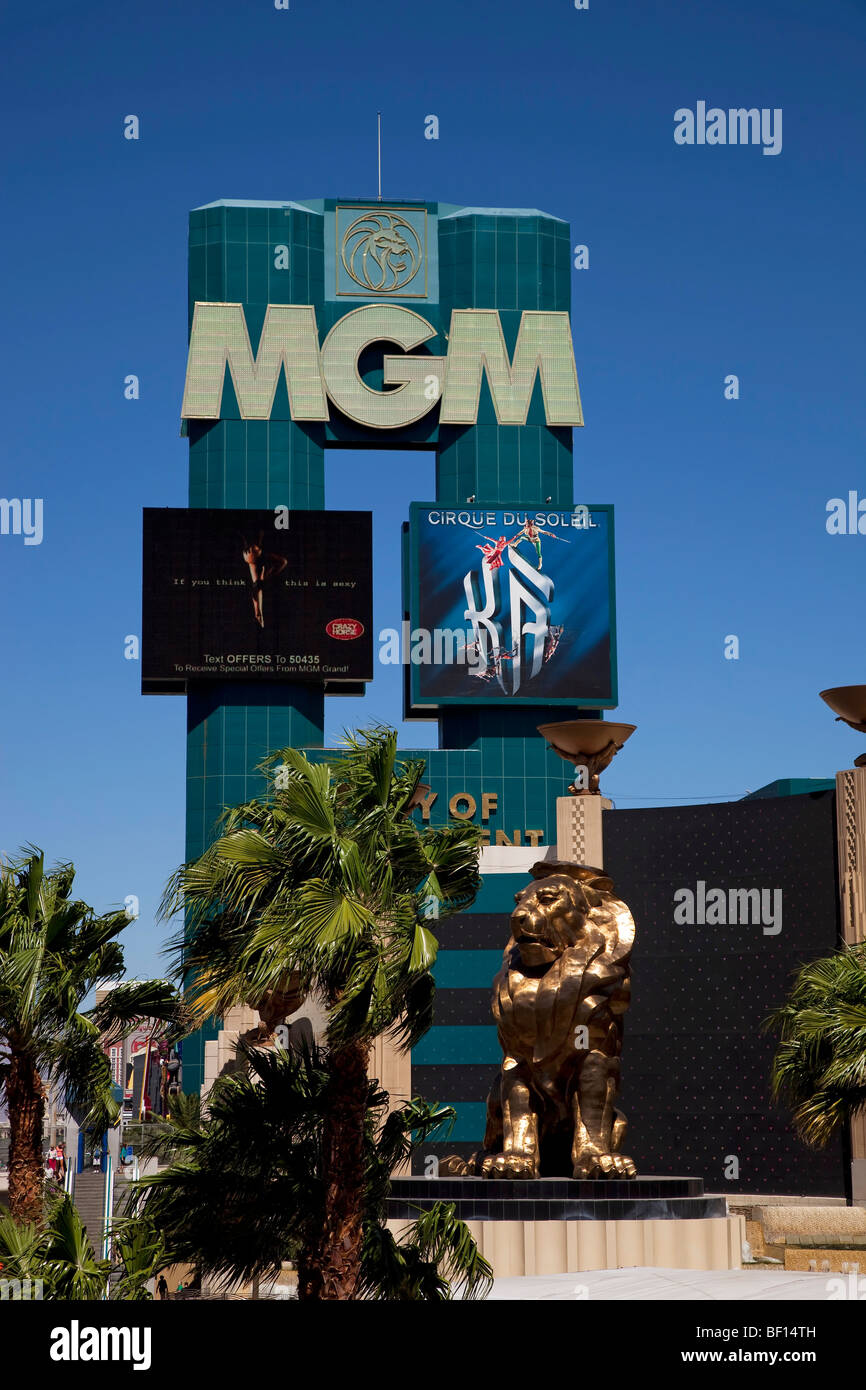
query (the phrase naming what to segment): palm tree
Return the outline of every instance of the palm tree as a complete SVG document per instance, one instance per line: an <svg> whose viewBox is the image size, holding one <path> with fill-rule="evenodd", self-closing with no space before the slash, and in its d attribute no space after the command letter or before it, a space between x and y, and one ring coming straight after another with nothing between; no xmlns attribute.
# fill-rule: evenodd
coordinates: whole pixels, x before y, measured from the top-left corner
<svg viewBox="0 0 866 1390"><path fill-rule="evenodd" d="M316 1259L329 1185L324 1170L323 1120L329 1101L331 1077L324 1055L315 1048L296 1053L275 1049L245 1049L250 1071L221 1076L209 1095L209 1115L203 1122L193 1106L172 1105L169 1125L160 1125L142 1149L170 1160L170 1166L134 1185L131 1210L143 1214L164 1233L167 1261L188 1263L227 1286L274 1277L288 1258L298 1263L300 1298L311 1299L320 1295L320 1273ZM453 1117L454 1112L411 1101L384 1118L389 1099L374 1080L365 1080L361 1161L364 1178L360 1264L356 1298L447 1299L455 1282L465 1297L484 1296L492 1275L464 1224L455 1218L453 1206L441 1203L418 1217L398 1242L385 1225L391 1175L434 1130Z"/></svg>
<svg viewBox="0 0 866 1390"><path fill-rule="evenodd" d="M174 988L160 980L116 986L98 1008L82 1011L83 1000L97 983L120 979L124 972L123 949L116 939L130 922L125 910L97 916L87 904L71 897L75 871L71 864L62 864L46 873L42 851L30 848L16 862L0 867L0 1098L5 1094L10 1126L9 1175L9 1207L14 1220L37 1223L42 1219L43 1179L42 1141L45 1097L53 1083L64 1089L67 1106L86 1115L85 1124L101 1132L116 1119L118 1108L112 1097L111 1070L102 1046L120 1037L142 1016L172 1021L182 1030L186 1013Z"/></svg>
<svg viewBox="0 0 866 1390"><path fill-rule="evenodd" d="M167 888L163 909L167 915L184 910L186 929L175 942L200 1018L217 1015L242 1002L257 1007L263 1020L258 1041L267 1040L307 993L315 991L326 1007L329 1095L323 1125L324 1214L316 1250L310 1252L311 1279L323 1298L353 1298L359 1278L363 1228L363 1150L369 1053L374 1038L386 1032L404 1049L413 1047L431 1024L434 987L431 969L438 950L430 919L434 904L440 916L468 904L477 892L480 831L464 823L420 828L409 814L420 798L423 761L397 762L395 731L379 727L347 738L333 763L314 763L293 748L275 753L262 768L271 783L268 799L250 801L224 812L221 837L197 860L182 866Z"/></svg>
<svg viewBox="0 0 866 1390"><path fill-rule="evenodd" d="M115 1262L98 1258L77 1211L68 1195L64 1194L50 1206L42 1223L16 1222L11 1215L0 1215L0 1264L5 1278L27 1282L32 1297L34 1283L39 1281L41 1298L63 1300L100 1300L107 1296L116 1301L141 1301L151 1299L146 1283L166 1264L164 1242L147 1217L120 1220L111 1228Z"/></svg>
<svg viewBox="0 0 866 1390"><path fill-rule="evenodd" d="M112 1301L150 1301L153 1297L147 1287L148 1281L155 1279L159 1272L168 1265L163 1234L145 1214L132 1217L117 1218L112 1222L110 1233L110 1248L114 1259L113 1272L116 1279L109 1285Z"/></svg>
<svg viewBox="0 0 866 1390"><path fill-rule="evenodd" d="M789 1000L771 1015L764 1026L780 1036L773 1064L772 1079L773 1093L786 1099L794 1106L793 1121L806 1143L823 1147L835 1132L866 1106L866 943L846 946L832 956L815 960L800 967Z"/></svg>
<svg viewBox="0 0 866 1390"><path fill-rule="evenodd" d="M29 1282L31 1291L36 1280L41 1284L40 1295L45 1299L97 1300L103 1296L108 1281L109 1263L97 1258L71 1199L64 1193L39 1223L15 1221L11 1215L0 1216L0 1259L5 1277Z"/></svg>
<svg viewBox="0 0 866 1390"><path fill-rule="evenodd" d="M393 1173L409 1164L413 1153L434 1133L439 1140L447 1139L457 1114L450 1106L435 1107L417 1099L403 1105L389 1114L380 1128L373 1104L368 1113L367 1183L363 1250L357 1296L372 1299L443 1301L452 1298L452 1285L457 1285L464 1300L484 1298L492 1285L493 1270L481 1255L467 1225L456 1217L454 1203L436 1202L402 1230L399 1241L387 1227L387 1202Z"/></svg>

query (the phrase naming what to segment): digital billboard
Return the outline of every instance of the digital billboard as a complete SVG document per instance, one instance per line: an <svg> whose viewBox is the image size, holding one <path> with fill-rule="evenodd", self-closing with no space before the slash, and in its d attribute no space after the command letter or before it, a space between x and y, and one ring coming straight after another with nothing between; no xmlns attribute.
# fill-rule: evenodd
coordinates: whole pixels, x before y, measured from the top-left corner
<svg viewBox="0 0 866 1390"><path fill-rule="evenodd" d="M451 705L573 705L599 708L616 706L613 508L608 505L585 505L566 509L476 504L459 509L415 502L410 509L408 572L410 577L409 620L413 645L408 661L411 712Z"/></svg>
<svg viewBox="0 0 866 1390"><path fill-rule="evenodd" d="M335 687L373 679L372 606L372 519L371 512L144 508L143 553L142 682L143 693L184 693L189 680L304 680Z"/></svg>

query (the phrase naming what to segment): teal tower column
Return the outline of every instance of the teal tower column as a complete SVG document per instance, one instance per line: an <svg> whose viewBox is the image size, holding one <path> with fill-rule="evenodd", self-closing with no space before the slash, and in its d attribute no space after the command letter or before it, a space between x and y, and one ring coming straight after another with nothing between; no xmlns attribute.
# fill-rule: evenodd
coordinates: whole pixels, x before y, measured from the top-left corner
<svg viewBox="0 0 866 1390"><path fill-rule="evenodd" d="M255 770L269 752L281 746L321 747L323 743L324 691L299 684L239 684L191 682L187 695L186 812L186 859L198 857L212 840L221 809L261 793L265 783ZM257 343L268 304L320 302L323 282L323 219L311 210L289 204L279 206L218 204L191 212L189 238L189 322L196 301L242 302L252 343ZM281 381L283 419L240 420L228 372L223 397L224 418L213 422L189 422L189 506L208 508L272 508L283 505L296 509L315 510L324 508L324 425L298 425L290 419L285 381ZM213 1020L184 1042L183 1089L197 1092L204 1081L204 1044L217 1036L220 1020Z"/></svg>
<svg viewBox="0 0 866 1390"><path fill-rule="evenodd" d="M570 311L571 243L569 224L538 210L480 208L413 200L321 199L267 203L222 201L191 212L189 239L189 320L196 302L242 305L254 360L268 305L313 305L320 345L338 320L369 305L398 304L422 317L434 332L415 354L446 357L453 310L497 309L510 362L524 311ZM574 506L572 429L548 424L540 379L536 379L524 424L499 424L485 375L474 425L439 425L439 405L403 429L376 428L351 419L330 402L328 419L303 424L292 419L285 373L281 371L268 419L242 419L230 372L226 367L219 420L189 420L189 507L323 509L325 452L329 446L435 450L436 503L457 507L469 502L567 510ZM440 711L438 748L423 751L433 794L432 822L447 820L454 796L469 794L494 840L542 846L555 840L555 805L573 773L536 734L537 723L570 717L570 709L473 706ZM186 858L195 858L212 842L221 809L264 790L256 766L280 745L322 750L324 692L307 684L197 682L188 685ZM459 1082L460 1068L490 1050L483 1015L453 1025L445 1011L413 1060L420 1094L458 1104L462 1137L477 1141L480 1121L474 1089L461 1111L469 1081ZM489 874L474 911L452 927L442 962L451 986L476 989L498 940L496 926L526 874ZM220 1026L217 1019L184 1044L184 1090L197 1091L204 1079L204 1046ZM383 391L383 355L400 351L385 341L361 350L354 365L360 378L373 392ZM379 236L366 241L366 262L353 239L353 227L373 224L383 217Z"/></svg>
<svg viewBox="0 0 866 1390"><path fill-rule="evenodd" d="M461 208L439 216L439 259L442 320L447 329L453 309L498 309L509 357L513 356L522 313L528 310L570 310L570 231L568 224L538 211ZM471 495L484 502L520 502L542 504L549 498L552 506L566 508L573 504L572 429L547 426L539 381L536 382L525 426L499 425L485 378L476 425L440 428L437 461L436 502L462 506Z"/></svg>

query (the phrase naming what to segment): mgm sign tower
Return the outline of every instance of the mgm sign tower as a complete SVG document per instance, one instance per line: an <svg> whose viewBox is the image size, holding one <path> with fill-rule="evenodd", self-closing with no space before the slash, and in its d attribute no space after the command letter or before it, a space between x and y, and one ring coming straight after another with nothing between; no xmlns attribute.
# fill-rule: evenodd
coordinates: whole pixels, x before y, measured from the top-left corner
<svg viewBox="0 0 866 1390"><path fill-rule="evenodd" d="M465 632L464 662L438 644L424 663L407 667L406 716L438 720L439 747L424 752L430 790L416 814L433 823L457 816L484 826L483 888L470 913L442 924L439 966L449 987L489 985L501 947L501 920L532 863L556 842L555 807L574 773L536 733L540 722L597 714L616 705L612 509L573 494L572 430L583 421L570 327L571 242L568 224L539 210L462 207L440 203L317 199L274 203L221 201L191 212L189 242L190 345L182 412L189 439L189 508L145 514L145 590L157 616L145 630L144 689L187 693L187 858L199 855L211 840L221 808L262 791L255 766L276 747L322 748L325 696L359 692L373 673L369 514L325 512L326 451L340 447L435 451L435 497L418 499L404 528L404 616L410 628ZM412 1056L412 1091L457 1104L457 1139L480 1139L485 1077L499 1057L485 1019L462 1018L454 1004ZM184 1047L184 1089L195 1090L203 1081L203 1045L217 1024Z"/></svg>

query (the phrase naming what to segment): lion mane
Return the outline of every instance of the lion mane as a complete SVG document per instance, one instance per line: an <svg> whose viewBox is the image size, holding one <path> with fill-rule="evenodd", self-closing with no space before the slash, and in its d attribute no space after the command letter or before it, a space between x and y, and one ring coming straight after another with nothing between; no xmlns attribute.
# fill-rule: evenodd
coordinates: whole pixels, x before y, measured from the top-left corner
<svg viewBox="0 0 866 1390"><path fill-rule="evenodd" d="M626 1011L630 998L629 961L635 933L634 921L625 903L615 896L612 881L595 868L544 860L531 868L534 883L517 895L517 904L511 919L512 933L504 951L502 967L493 984L493 1013L504 1053L536 1064L573 1051L575 1030L585 1024L592 1040L606 1017L618 1017ZM537 964L531 959L533 953L543 957Z"/></svg>

